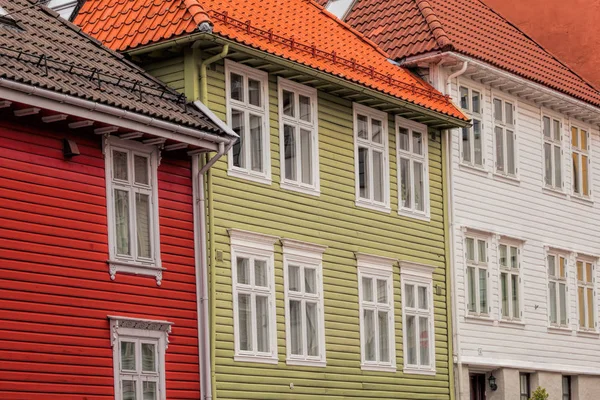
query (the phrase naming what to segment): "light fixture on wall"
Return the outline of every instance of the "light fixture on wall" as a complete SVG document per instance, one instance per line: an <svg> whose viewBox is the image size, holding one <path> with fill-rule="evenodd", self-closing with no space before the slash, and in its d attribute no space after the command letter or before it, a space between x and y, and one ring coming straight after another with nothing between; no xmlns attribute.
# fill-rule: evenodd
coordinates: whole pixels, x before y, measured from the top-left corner
<svg viewBox="0 0 600 400"><path fill-rule="evenodd" d="M488 379L489 384L490 388L492 391L496 391L498 387L496 383L496 379L493 375L493 373L490 373L490 377Z"/></svg>

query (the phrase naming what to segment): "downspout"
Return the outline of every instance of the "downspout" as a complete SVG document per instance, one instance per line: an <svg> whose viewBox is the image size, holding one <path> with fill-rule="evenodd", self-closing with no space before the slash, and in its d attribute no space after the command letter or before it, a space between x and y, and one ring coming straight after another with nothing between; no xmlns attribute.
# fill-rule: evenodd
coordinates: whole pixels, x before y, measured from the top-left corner
<svg viewBox="0 0 600 400"><path fill-rule="evenodd" d="M226 57L229 51L229 45L225 44L222 49L221 53L220 53L200 62L200 77L201 83L200 92L200 100L203 104L207 105L208 101L208 94L207 71L207 66Z"/></svg>
<svg viewBox="0 0 600 400"><path fill-rule="evenodd" d="M449 254L450 263L449 280L449 284L451 297L452 317L452 336L453 348L452 357L457 366L457 377L458 381L455 388L456 400L463 400L462 393L463 371L460 349L458 315L458 303L457 294L454 283L455 279L454 271L455 271L454 247L455 243L455 215L453 202L454 190L454 176L452 168L452 130L446 130L446 158L445 166L447 173L446 177L448 184L447 209L449 212L449 218L448 223L449 231L448 238L450 243L447 247ZM452 79L456 78L463 74L468 69L468 62L464 61L461 69L448 76L446 82L445 95L451 95L451 85Z"/></svg>

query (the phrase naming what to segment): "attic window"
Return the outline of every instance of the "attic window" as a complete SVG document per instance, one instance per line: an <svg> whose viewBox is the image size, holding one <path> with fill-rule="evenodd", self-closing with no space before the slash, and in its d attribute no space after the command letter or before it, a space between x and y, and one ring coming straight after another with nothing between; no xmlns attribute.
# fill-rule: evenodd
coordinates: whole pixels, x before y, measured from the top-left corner
<svg viewBox="0 0 600 400"><path fill-rule="evenodd" d="M325 8L340 19L343 20L347 14L354 4L355 0L329 0Z"/></svg>
<svg viewBox="0 0 600 400"><path fill-rule="evenodd" d="M8 26L12 27L19 28L17 22L4 8L0 7L0 25Z"/></svg>

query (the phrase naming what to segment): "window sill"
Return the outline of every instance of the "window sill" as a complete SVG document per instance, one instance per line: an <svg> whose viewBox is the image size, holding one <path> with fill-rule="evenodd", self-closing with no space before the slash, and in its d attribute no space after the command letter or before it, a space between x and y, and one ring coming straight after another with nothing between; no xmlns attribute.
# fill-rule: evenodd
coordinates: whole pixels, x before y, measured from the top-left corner
<svg viewBox="0 0 600 400"><path fill-rule="evenodd" d="M579 195L574 194L570 196L572 201L588 206L592 206L594 205L594 201L592 199L579 196Z"/></svg>
<svg viewBox="0 0 600 400"><path fill-rule="evenodd" d="M396 366L387 365L389 366L382 365L378 365L364 364L365 363L361 364L361 370L369 371L388 372L396 372L397 370Z"/></svg>
<svg viewBox="0 0 600 400"><path fill-rule="evenodd" d="M136 263L131 261L113 260L108 260L107 262L109 265L109 271L111 280L116 280L116 272L121 272L130 274L139 275L151 276L155 278L158 286L160 286L162 282L162 275L164 270L166 269L156 265L145 265L140 263Z"/></svg>
<svg viewBox="0 0 600 400"><path fill-rule="evenodd" d="M370 210L382 212L390 214L389 213L391 212L391 208L388 206L369 203L365 201L360 200L356 200L355 203L356 207L365 208Z"/></svg>
<svg viewBox="0 0 600 400"><path fill-rule="evenodd" d="M293 191L313 196L319 197L320 195L320 190L314 188L306 187L294 183L288 182L283 181L279 183L281 189Z"/></svg>
<svg viewBox="0 0 600 400"><path fill-rule="evenodd" d="M234 355L234 361L239 362L259 363L268 364L278 364L278 360L277 356L273 357L274 356L263 356L241 355Z"/></svg>
<svg viewBox="0 0 600 400"><path fill-rule="evenodd" d="M467 172L476 174L484 177L488 177L489 176L489 172L482 166L480 167L469 164L461 163L459 164L459 168Z"/></svg>
<svg viewBox="0 0 600 400"><path fill-rule="evenodd" d="M506 175L499 173L493 173L493 179L499 181L500 181L516 186L520 186L521 182L517 177L509 176L511 175Z"/></svg>
<svg viewBox="0 0 600 400"><path fill-rule="evenodd" d="M423 370L414 368L406 367L405 367L403 371L404 374L417 375L422 375L435 376L436 374L436 370Z"/></svg>
<svg viewBox="0 0 600 400"><path fill-rule="evenodd" d="M600 337L600 332L595 331L591 330L577 330L576 332L577 336L591 338L596 339Z"/></svg>
<svg viewBox="0 0 600 400"><path fill-rule="evenodd" d="M301 360L299 359L287 359L286 362L287 365L298 366L316 367L323 368L321 367L326 367L326 361Z"/></svg>
<svg viewBox="0 0 600 400"><path fill-rule="evenodd" d="M548 326L547 329L549 333L564 335L571 336L574 332L571 328L563 327L552 326Z"/></svg>
<svg viewBox="0 0 600 400"><path fill-rule="evenodd" d="M403 209L399 208L398 213L401 216L416 219L427 222L430 222L430 215L424 213L412 211L407 209Z"/></svg>
<svg viewBox="0 0 600 400"><path fill-rule="evenodd" d="M497 321L492 318L489 316L481 316L470 314L469 314L465 316L465 320L466 322L470 322L482 324L493 324Z"/></svg>
<svg viewBox="0 0 600 400"><path fill-rule="evenodd" d="M244 170L228 169L228 176L229 176L263 184L269 185L273 184L271 178L266 176L257 174L253 174Z"/></svg>
<svg viewBox="0 0 600 400"><path fill-rule="evenodd" d="M525 323L521 320L510 320L503 319L499 320L499 326L504 326L518 328L523 328L525 327Z"/></svg>
<svg viewBox="0 0 600 400"><path fill-rule="evenodd" d="M542 192L546 194L560 198L567 199L568 195L563 191L552 187L542 187Z"/></svg>

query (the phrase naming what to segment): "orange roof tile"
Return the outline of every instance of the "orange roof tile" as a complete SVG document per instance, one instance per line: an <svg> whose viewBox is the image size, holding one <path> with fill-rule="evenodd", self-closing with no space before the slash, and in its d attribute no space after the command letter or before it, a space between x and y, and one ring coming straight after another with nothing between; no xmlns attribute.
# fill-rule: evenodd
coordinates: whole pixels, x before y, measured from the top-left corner
<svg viewBox="0 0 600 400"><path fill-rule="evenodd" d="M345 79L461 120L468 120L448 99L425 82L404 69L389 62L389 56L374 44L348 25L342 22L311 0L204 0L87 0L74 20L85 32L97 38L110 48L122 51L194 32L203 21L213 23L213 33L240 43Z"/></svg>
<svg viewBox="0 0 600 400"><path fill-rule="evenodd" d="M479 0L356 0L352 8L346 15L345 20L380 46L395 59L400 59L436 51L454 51L483 61L502 69L584 101L595 106L600 106L600 94L594 87L510 22ZM326 4L328 0L316 0L322 4Z"/></svg>

